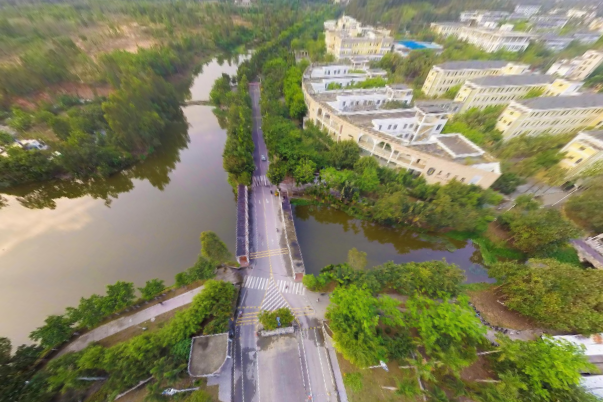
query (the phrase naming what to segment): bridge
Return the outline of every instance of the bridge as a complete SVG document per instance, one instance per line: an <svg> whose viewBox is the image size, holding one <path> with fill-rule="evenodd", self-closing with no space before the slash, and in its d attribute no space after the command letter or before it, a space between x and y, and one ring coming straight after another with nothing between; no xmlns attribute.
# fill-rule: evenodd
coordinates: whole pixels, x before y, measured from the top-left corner
<svg viewBox="0 0 603 402"><path fill-rule="evenodd" d="M303 277L303 263L296 237L291 229L292 217L289 203L276 194L277 187L271 184L266 176L270 161L262 161L261 155L268 155L261 128L260 97L260 84L250 83L249 90L252 102L253 121L252 134L255 145L253 156L256 168L253 174L251 186L247 188L239 187L237 238L237 257L250 265L242 270L243 280L236 312L235 332L231 350L232 378L232 402L285 401L338 401L335 380L339 371L334 351L325 338L321 321L316 315L317 295L309 292L297 281ZM269 338L258 336L259 325L257 316L262 311L273 311L284 307L290 309L296 317L295 332ZM321 297L323 303L328 303L327 297Z"/></svg>
<svg viewBox="0 0 603 402"><path fill-rule="evenodd" d="M189 101L185 101L182 105L184 106L197 105L201 105L212 106L211 102L208 100L187 100Z"/></svg>

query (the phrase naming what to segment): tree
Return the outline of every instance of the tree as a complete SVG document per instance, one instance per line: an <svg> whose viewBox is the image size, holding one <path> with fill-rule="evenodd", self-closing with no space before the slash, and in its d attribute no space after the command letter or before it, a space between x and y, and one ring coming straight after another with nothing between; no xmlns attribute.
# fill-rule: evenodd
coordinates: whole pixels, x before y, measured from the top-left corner
<svg viewBox="0 0 603 402"><path fill-rule="evenodd" d="M559 211L552 209L543 209L523 211L519 207L505 213L500 216L500 221L508 227L512 235L513 245L523 252L527 253L544 255L548 251L554 250L566 243L570 239L579 237L581 233L572 223L563 218Z"/></svg>
<svg viewBox="0 0 603 402"><path fill-rule="evenodd" d="M66 140L69 136L71 129L68 118L66 118L59 116L54 116L49 119L48 123L51 128L56 135L62 140Z"/></svg>
<svg viewBox="0 0 603 402"><path fill-rule="evenodd" d="M468 366L477 359L477 347L484 344L487 330L481 323L468 303L468 299L464 296L458 298L456 304L444 297L442 301L436 301L420 295L416 295L407 301L406 306L407 313L406 318L409 326L415 328L419 337L415 340L425 348L425 353L430 357L441 362L447 368L457 373L463 368Z"/></svg>
<svg viewBox="0 0 603 402"><path fill-rule="evenodd" d="M57 315L50 315L45 320L45 325L42 326L31 332L29 336L32 340L39 342L41 346L47 349L57 346L69 340L73 332L70 321L63 316Z"/></svg>
<svg viewBox="0 0 603 402"><path fill-rule="evenodd" d="M293 175L295 180L298 185L305 184L311 182L314 178L314 174L316 170L316 163L309 159L304 159L299 162L294 170Z"/></svg>
<svg viewBox="0 0 603 402"><path fill-rule="evenodd" d="M332 145L328 154L328 160L329 164L337 169L351 169L360 158L360 149L357 143L353 140L343 140L345 141L340 141Z"/></svg>
<svg viewBox="0 0 603 402"><path fill-rule="evenodd" d="M498 376L506 383L522 384L517 388L521 400L539 402L569 400L560 396L575 390L579 386L582 372L596 372L596 367L589 363L580 347L563 340L555 340L546 336L532 341L513 341L505 337L500 338L500 353L490 355Z"/></svg>
<svg viewBox="0 0 603 402"><path fill-rule="evenodd" d="M281 327L285 327L290 326L295 319L295 317L289 308L280 308L273 311L262 310L258 315L258 320L266 330L273 330L278 328L278 322L277 317L280 321Z"/></svg>
<svg viewBox="0 0 603 402"><path fill-rule="evenodd" d="M140 287L137 289L141 292L143 300L150 300L156 295L161 292L165 289L164 281L156 278L150 280L146 282L144 287Z"/></svg>
<svg viewBox="0 0 603 402"><path fill-rule="evenodd" d="M353 268L357 270L362 270L366 267L367 263L367 253L360 251L355 248L353 248L348 251L348 264Z"/></svg>
<svg viewBox="0 0 603 402"><path fill-rule="evenodd" d="M106 306L107 300L104 296L94 294L88 298L81 298L77 309L67 309L69 318L78 323L82 326L88 328L92 328L98 325L108 315Z"/></svg>
<svg viewBox="0 0 603 402"><path fill-rule="evenodd" d="M33 120L32 116L18 107L12 107L12 116L8 123L10 127L20 132L24 132L32 126Z"/></svg>
<svg viewBox="0 0 603 402"><path fill-rule="evenodd" d="M197 260L195 264L186 271L186 275L188 276L188 284L198 280L203 280L212 278L215 275L216 263L214 260L210 260L200 255Z"/></svg>
<svg viewBox="0 0 603 402"><path fill-rule="evenodd" d="M515 173L509 172L505 172L494 182L493 187L496 190L508 195L514 192L518 186L525 183L525 180Z"/></svg>
<svg viewBox="0 0 603 402"><path fill-rule="evenodd" d="M462 84L457 84L446 91L442 96L443 98L450 99L455 99L456 96L460 90L462 86Z"/></svg>
<svg viewBox="0 0 603 402"><path fill-rule="evenodd" d="M107 293L105 297L104 308L105 314L110 314L123 309L131 305L135 299L135 288L132 282L117 281L115 284L107 286Z"/></svg>
<svg viewBox="0 0 603 402"><path fill-rule="evenodd" d="M0 130L0 144L3 145L9 145L13 143L14 141L14 137L9 133L5 131Z"/></svg>
<svg viewBox="0 0 603 402"><path fill-rule="evenodd" d="M205 231L200 234L201 250L201 255L210 260L212 260L218 263L224 263L233 259L232 255L225 244L214 232L210 231Z"/></svg>
<svg viewBox="0 0 603 402"><path fill-rule="evenodd" d="M603 330L603 312L600 307L603 303L603 296L600 291L603 281L603 272L596 270L585 270L572 264L561 263L555 260L549 259L542 260L532 259L528 265L512 262L497 263L489 268L489 274L501 283L501 289L505 297L506 306L540 322L548 327L565 331L570 330L585 333L595 333Z"/></svg>
<svg viewBox="0 0 603 402"><path fill-rule="evenodd" d="M11 351L12 347L10 339L9 339L5 337L0 337L0 367L6 364L10 361L11 357Z"/></svg>
<svg viewBox="0 0 603 402"><path fill-rule="evenodd" d="M568 202L566 208L569 213L574 217L578 218L587 228L598 233L603 232L603 214L600 212L603 211L603 183L600 181L592 183L594 184L582 192L571 197Z"/></svg>
<svg viewBox="0 0 603 402"><path fill-rule="evenodd" d="M387 325L402 325L401 313L397 308L398 302L386 296L377 299L366 290L353 286L336 288L331 297L331 303L328 307L326 316L329 321L329 325L332 330L336 348L345 358L358 367L364 367L376 364L381 360L387 360L387 349L377 331L377 326L381 322Z"/></svg>

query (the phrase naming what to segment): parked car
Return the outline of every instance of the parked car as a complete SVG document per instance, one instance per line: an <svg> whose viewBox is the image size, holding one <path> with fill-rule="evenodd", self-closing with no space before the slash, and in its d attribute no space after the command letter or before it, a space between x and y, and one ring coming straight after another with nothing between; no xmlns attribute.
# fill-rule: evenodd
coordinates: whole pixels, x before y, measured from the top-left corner
<svg viewBox="0 0 603 402"><path fill-rule="evenodd" d="M265 155L261 155L261 159L262 161L266 161L267 160Z"/></svg>

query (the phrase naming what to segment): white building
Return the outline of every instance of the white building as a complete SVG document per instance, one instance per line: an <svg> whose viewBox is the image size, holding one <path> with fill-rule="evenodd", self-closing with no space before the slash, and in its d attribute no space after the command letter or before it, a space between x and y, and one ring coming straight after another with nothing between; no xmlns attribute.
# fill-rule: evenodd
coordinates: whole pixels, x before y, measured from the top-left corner
<svg viewBox="0 0 603 402"><path fill-rule="evenodd" d="M348 16L344 16L337 20L324 21L325 33L325 43L327 52L333 55L337 60L346 59L352 59L358 57L367 58L371 60L378 60L391 50L393 43L393 39L390 35L390 30L386 29L380 29L369 26L364 26L358 21Z"/></svg>
<svg viewBox="0 0 603 402"><path fill-rule="evenodd" d="M508 19L511 13L504 11L493 11L476 10L472 11L466 11L461 13L459 18L460 22L467 23L472 23L479 26L484 26L491 23L497 24L501 21Z"/></svg>
<svg viewBox="0 0 603 402"><path fill-rule="evenodd" d="M517 4L514 11L516 14L520 14L528 18L536 14L540 11L541 6L539 5Z"/></svg>
<svg viewBox="0 0 603 402"><path fill-rule="evenodd" d="M461 40L468 42L480 48L489 53L496 52L502 50L513 52L524 51L529 45L531 40L537 36L526 32L510 31L503 29L495 29L477 28L466 26L461 24L439 23L432 23L431 27L433 31L440 35L447 36L454 36Z"/></svg>
<svg viewBox="0 0 603 402"><path fill-rule="evenodd" d="M592 74L603 62L603 52L594 50L589 50L583 55L570 60L564 59L565 60L560 60L554 63L546 73L550 75L555 75L567 78L571 80L582 81Z"/></svg>

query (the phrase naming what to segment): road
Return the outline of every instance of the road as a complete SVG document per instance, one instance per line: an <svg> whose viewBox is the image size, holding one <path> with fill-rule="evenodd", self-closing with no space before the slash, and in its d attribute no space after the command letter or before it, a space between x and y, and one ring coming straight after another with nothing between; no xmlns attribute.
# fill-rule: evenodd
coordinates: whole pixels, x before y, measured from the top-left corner
<svg viewBox="0 0 603 402"><path fill-rule="evenodd" d="M57 355L57 357L69 352L77 352L83 349L91 343L101 340L133 326L136 326L157 316L192 302L193 297L205 287L201 286L187 292L166 300L161 304L156 304L134 314L111 321L92 330L82 335L60 351Z"/></svg>
<svg viewBox="0 0 603 402"><path fill-rule="evenodd" d="M259 84L253 82L250 87L253 112L253 139L255 144L254 159L256 168L250 193L250 230L251 266L242 273L245 275L238 308L233 355L233 400L237 402L284 401L337 401L332 371L325 348L321 330L302 285L292 280L291 267L282 218L280 198L272 194L276 188L269 183L266 177L269 161L261 161L261 155L269 157L261 129L260 96ZM290 307L296 316L299 328L293 335L265 338L257 337L257 315L260 310L274 310L281 307Z"/></svg>

